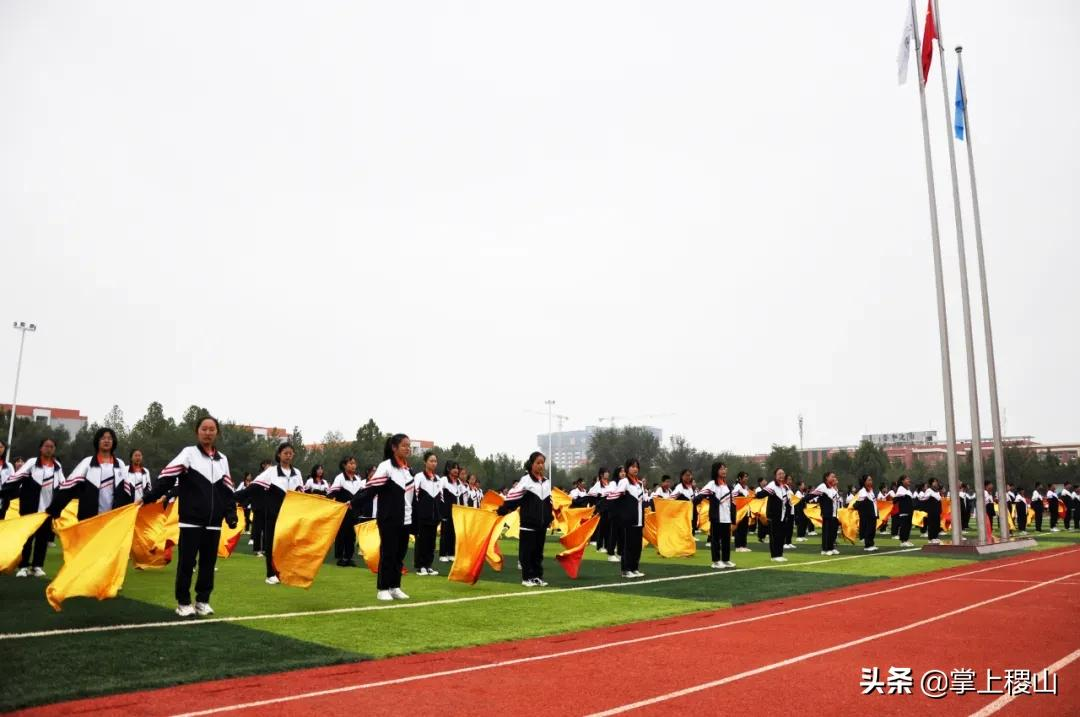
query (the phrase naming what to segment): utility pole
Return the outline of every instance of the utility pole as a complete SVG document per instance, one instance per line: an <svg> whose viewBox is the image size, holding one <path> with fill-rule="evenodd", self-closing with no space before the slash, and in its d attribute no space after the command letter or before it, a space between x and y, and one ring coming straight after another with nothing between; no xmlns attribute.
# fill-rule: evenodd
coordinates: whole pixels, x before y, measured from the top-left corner
<svg viewBox="0 0 1080 717"><path fill-rule="evenodd" d="M21 333L14 389L10 415L5 460L10 462L11 448L16 412L19 382L21 371L21 365L25 340L27 332L36 332L37 326L32 323L28 324L24 322L13 322L13 328Z"/></svg>

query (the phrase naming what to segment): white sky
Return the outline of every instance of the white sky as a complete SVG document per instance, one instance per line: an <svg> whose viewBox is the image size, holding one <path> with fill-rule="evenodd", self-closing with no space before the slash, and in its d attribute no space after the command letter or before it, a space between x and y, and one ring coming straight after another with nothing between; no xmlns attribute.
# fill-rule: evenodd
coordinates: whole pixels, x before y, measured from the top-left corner
<svg viewBox="0 0 1080 717"><path fill-rule="evenodd" d="M651 422L704 448L755 452L798 440L796 415L806 415L806 446L854 443L862 433L943 428L940 367L916 78L897 88L895 61L905 2L465 2L64 2L1 0L0 13L0 242L10 289L0 319L34 321L42 328L28 339L20 402L77 408L97 420L116 402L133 422L156 399L174 416L194 402L240 422L301 427L310 441L333 429L350 436L367 417L416 437L524 454L546 428L545 398L579 428L603 415L677 414ZM964 44L1006 431L1047 441L1080 439L1077 265L1080 230L1080 5L1070 0L941 0L952 99L956 43ZM937 55L928 90L949 303L958 436L970 436L957 258ZM9 401L19 334L0 332L0 400ZM973 289L977 290L965 147L957 144ZM990 434L982 331L976 328L985 435Z"/></svg>

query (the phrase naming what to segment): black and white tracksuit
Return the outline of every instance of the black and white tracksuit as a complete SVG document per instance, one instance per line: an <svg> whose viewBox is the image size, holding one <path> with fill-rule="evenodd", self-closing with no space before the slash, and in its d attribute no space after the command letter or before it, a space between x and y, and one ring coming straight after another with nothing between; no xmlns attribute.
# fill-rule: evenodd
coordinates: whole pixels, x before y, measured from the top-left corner
<svg viewBox="0 0 1080 717"><path fill-rule="evenodd" d="M642 547L642 537L644 521L644 507L647 500L643 484L630 478L622 478L607 498L614 503L623 531L623 542L621 555L621 568L623 573L638 571Z"/></svg>
<svg viewBox="0 0 1080 717"><path fill-rule="evenodd" d="M191 582L197 564L198 572L195 587L197 602L207 603L213 590L215 565L223 520L236 520L236 501L227 458L220 450L208 455L200 446L190 446L185 448L163 469L154 485L144 496L144 503L152 503L162 498L175 487L178 500L180 536L178 545L179 555L175 585L175 596L179 605L191 605Z"/></svg>
<svg viewBox="0 0 1080 717"><path fill-rule="evenodd" d="M764 491L767 500L766 515L768 522L770 549L770 555L774 558L783 556L784 542L786 531L786 521L792 513L789 496L789 492L785 486L772 481L765 486Z"/></svg>
<svg viewBox="0 0 1080 717"><path fill-rule="evenodd" d="M543 557L545 534L553 519L550 481L545 479L537 480L530 475L525 475L518 480L507 495L504 503L498 510L499 515L506 515L519 509L520 521L519 560L521 564L523 581L543 578Z"/></svg>
<svg viewBox="0 0 1080 717"><path fill-rule="evenodd" d="M265 555L266 577L272 577L278 574L273 562L274 538L277 520L286 495L289 491L303 491L303 476L294 466L286 471L279 465L272 465L254 479L250 485L237 492L235 499L243 501L247 493L260 490L264 491L263 502L265 521L263 540Z"/></svg>
<svg viewBox="0 0 1080 717"><path fill-rule="evenodd" d="M113 501L118 482L122 480L127 466L119 459L114 457L112 463L99 463L96 455L82 460L68 476L60 481L48 511L53 518L59 517L63 510L72 499L78 499L77 519L81 521L113 509Z"/></svg>
<svg viewBox="0 0 1080 717"><path fill-rule="evenodd" d="M329 489L329 497L336 501L350 504L341 523L335 542L335 558L341 565L353 560L356 548L356 542L355 527L358 522L356 509L351 502L362 488L363 482L355 473L351 476L345 473L340 473L334 479Z"/></svg>
<svg viewBox="0 0 1080 717"><path fill-rule="evenodd" d="M305 493L316 495L320 495L324 497L328 496L330 485L325 479L317 481L313 478L309 477L304 484L303 489Z"/></svg>
<svg viewBox="0 0 1080 717"><path fill-rule="evenodd" d="M1043 497L1038 490L1033 490L1031 498L1031 502L1034 513L1035 528L1036 532L1042 532L1042 525L1043 515L1045 508L1043 501Z"/></svg>
<svg viewBox="0 0 1080 717"><path fill-rule="evenodd" d="M915 505L914 498L914 494L906 487L902 485L897 487L894 499L894 502L897 507L897 514L894 521L897 526L897 535L902 542L908 542L911 533L913 514Z"/></svg>
<svg viewBox="0 0 1080 717"><path fill-rule="evenodd" d="M456 535L452 519L452 506L462 504L462 496L467 489L461 481L445 477L441 477L442 494L441 533L439 543L439 556L450 558L455 557L456 541Z"/></svg>
<svg viewBox="0 0 1080 717"><path fill-rule="evenodd" d="M932 489L928 488L924 493L924 500L925 510L927 514L926 519L927 535L928 539L933 540L937 539L941 531L942 502L940 493Z"/></svg>
<svg viewBox="0 0 1080 717"><path fill-rule="evenodd" d="M837 514L842 505L839 491L835 488L827 486L823 481L812 491L811 495L816 497L820 509L822 521L822 533L821 546L823 552L835 551L839 525Z"/></svg>
<svg viewBox="0 0 1080 717"><path fill-rule="evenodd" d="M708 500L709 513L711 558L714 563L730 561L731 537L731 526L734 514L733 494L725 482L710 481L700 490L695 498L695 506L702 500Z"/></svg>
<svg viewBox="0 0 1080 717"><path fill-rule="evenodd" d="M150 487L152 483L149 471L143 467L136 469L127 466L117 483L113 496L113 507L118 508L142 500L144 494Z"/></svg>
<svg viewBox="0 0 1080 717"><path fill-rule="evenodd" d="M872 489L860 488L855 497L855 506L860 518L860 535L864 542L864 548L874 547L877 528L878 512L876 501L876 492Z"/></svg>
<svg viewBox="0 0 1080 717"><path fill-rule="evenodd" d="M28 515L39 512L46 512L52 503L56 486L64 479L63 469L58 460L47 464L41 462L39 458L31 458L22 465L18 471L8 475L3 486L8 499L18 497L20 515ZM25 541L19 568L43 568L48 543L53 534L51 521L46 519L33 535Z"/></svg>
<svg viewBox="0 0 1080 717"><path fill-rule="evenodd" d="M378 571L377 589L381 591L400 588L402 570L412 523L412 507L415 482L408 465L397 465L391 460L384 460L354 499L352 504L357 507L367 496L379 499L376 520L380 538L380 559Z"/></svg>
<svg viewBox="0 0 1080 717"><path fill-rule="evenodd" d="M596 513L601 517L594 534L594 541L597 550L605 550L613 554L615 553L615 546L611 538L611 518L606 499L609 491L610 481L604 483L599 480L588 490L588 499L595 509Z"/></svg>
<svg viewBox="0 0 1080 717"><path fill-rule="evenodd" d="M442 516L444 494L440 477L434 474L429 475L422 471L413 476L416 486L413 510L413 521L416 537L414 552L414 570L431 569L435 556L436 532ZM471 503L472 495L465 495Z"/></svg>
<svg viewBox="0 0 1080 717"><path fill-rule="evenodd" d="M747 547L747 541L750 517L748 513L742 519L737 522L734 535L734 548L743 548ZM744 497L750 497L750 492L746 487L740 484L736 484L732 490L733 506L735 498Z"/></svg>

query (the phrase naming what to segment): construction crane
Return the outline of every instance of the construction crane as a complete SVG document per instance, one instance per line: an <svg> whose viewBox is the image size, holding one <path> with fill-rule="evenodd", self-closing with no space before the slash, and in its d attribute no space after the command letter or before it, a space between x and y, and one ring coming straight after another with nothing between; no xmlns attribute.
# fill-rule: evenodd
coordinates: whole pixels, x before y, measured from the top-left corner
<svg viewBox="0 0 1080 717"><path fill-rule="evenodd" d="M611 416L601 417L597 419L602 425L604 421L608 421L608 428L614 428L616 419L624 421L630 420L647 419L669 417L677 415L676 413L661 413L659 414L644 414L632 416Z"/></svg>
<svg viewBox="0 0 1080 717"><path fill-rule="evenodd" d="M551 418L555 419L558 423L558 431L562 433L564 422L569 421L569 417L561 414L551 414ZM546 412L538 411L528 409L524 409L524 412L536 415L545 416L550 415Z"/></svg>

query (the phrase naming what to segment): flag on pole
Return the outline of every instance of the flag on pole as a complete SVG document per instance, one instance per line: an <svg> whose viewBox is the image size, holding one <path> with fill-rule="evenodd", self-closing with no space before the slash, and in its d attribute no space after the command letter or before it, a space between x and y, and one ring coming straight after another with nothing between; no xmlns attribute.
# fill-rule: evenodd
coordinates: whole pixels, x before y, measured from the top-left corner
<svg viewBox="0 0 1080 717"><path fill-rule="evenodd" d="M964 89L962 85L962 78L958 67L956 86L955 109L954 125L955 135L957 139L963 141L965 134L965 129L964 112L965 108L964 95Z"/></svg>
<svg viewBox="0 0 1080 717"><path fill-rule="evenodd" d="M931 66L933 55L933 41L937 38L936 31L936 23L933 14L933 0L929 0L928 5L922 45L922 73L923 83L925 86Z"/></svg>
<svg viewBox="0 0 1080 717"><path fill-rule="evenodd" d="M905 24L898 52L897 60L898 68L898 84L903 85L907 80L911 54L911 44L915 38L914 20L908 0L905 0Z"/></svg>

